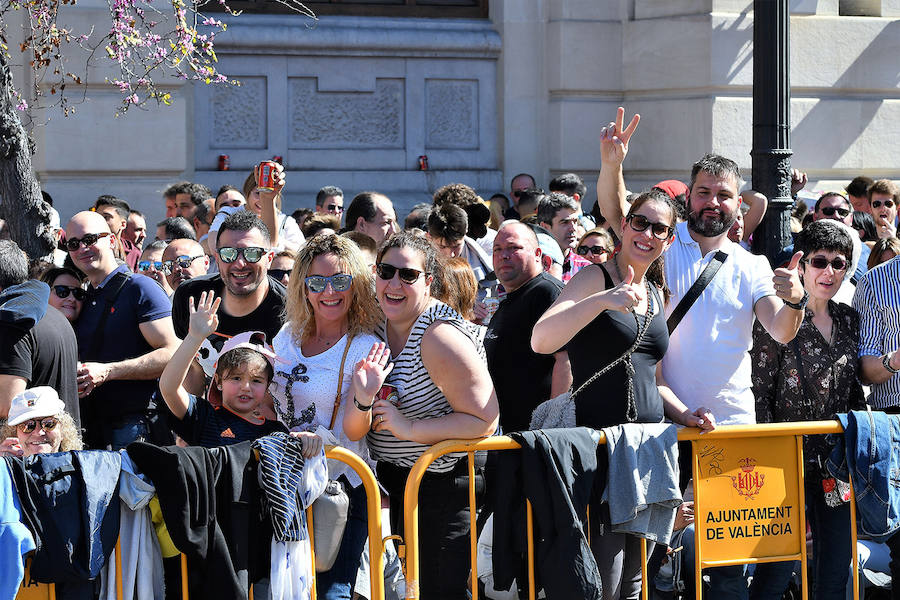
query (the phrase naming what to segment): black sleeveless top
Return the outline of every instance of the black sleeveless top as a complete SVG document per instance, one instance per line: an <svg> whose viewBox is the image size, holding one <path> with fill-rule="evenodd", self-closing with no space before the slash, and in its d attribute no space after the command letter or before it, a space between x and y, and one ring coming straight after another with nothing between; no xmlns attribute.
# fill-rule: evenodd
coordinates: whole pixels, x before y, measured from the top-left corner
<svg viewBox="0 0 900 600"><path fill-rule="evenodd" d="M573 391L577 389L597 372L615 360L634 343L638 330L637 318L643 321L644 316L616 311L604 311L578 332L566 346L573 375ZM635 372L633 384L637 421L642 423L661 422L664 416L662 400L656 384L656 367L668 347L668 333L661 296L655 285L650 285L655 313L641 342L632 355L632 361ZM600 429L625 423L627 406L627 376L624 363L620 363L592 383L575 397L576 425ZM597 265L604 272L605 290L615 286L603 265Z"/></svg>

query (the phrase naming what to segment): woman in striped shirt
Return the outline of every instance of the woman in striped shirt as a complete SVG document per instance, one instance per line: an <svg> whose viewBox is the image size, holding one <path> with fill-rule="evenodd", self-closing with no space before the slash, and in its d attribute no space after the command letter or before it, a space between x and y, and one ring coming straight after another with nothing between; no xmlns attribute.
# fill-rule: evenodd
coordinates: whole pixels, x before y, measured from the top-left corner
<svg viewBox="0 0 900 600"><path fill-rule="evenodd" d="M496 431L499 411L482 344L465 318L435 298L442 282L436 248L427 240L404 231L391 237L380 250L376 267L376 295L386 320L375 332L384 342L375 345L367 358L358 362L353 380L354 404L344 415L344 427L349 439L358 439L366 435L372 457L376 459L379 480L391 496L391 524L394 532L402 534L403 494L410 468L428 447L445 439L486 437ZM469 561L469 518L466 464L458 455L447 455L432 463L421 484L419 499L420 522L429 524L421 534L421 592L428 598L465 598ZM395 401L376 396L385 382L397 390Z"/></svg>

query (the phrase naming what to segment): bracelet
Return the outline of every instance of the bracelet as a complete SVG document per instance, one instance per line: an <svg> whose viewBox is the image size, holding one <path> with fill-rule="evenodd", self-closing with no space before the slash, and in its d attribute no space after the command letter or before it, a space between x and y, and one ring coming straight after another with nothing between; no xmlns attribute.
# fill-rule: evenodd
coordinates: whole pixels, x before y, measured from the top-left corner
<svg viewBox="0 0 900 600"><path fill-rule="evenodd" d="M371 410L374 404L374 403L367 405L362 404L358 401L356 397L354 395L353 401L356 407L361 411L367 411Z"/></svg>
<svg viewBox="0 0 900 600"><path fill-rule="evenodd" d="M893 368L890 364L890 360L893 353L888 353L882 356L882 364L885 368L888 371L892 374L900 373L900 369Z"/></svg>
<svg viewBox="0 0 900 600"><path fill-rule="evenodd" d="M799 302L795 303L783 299L783 303L789 307L798 310L804 310L809 300L809 293L806 291L804 291L804 295Z"/></svg>

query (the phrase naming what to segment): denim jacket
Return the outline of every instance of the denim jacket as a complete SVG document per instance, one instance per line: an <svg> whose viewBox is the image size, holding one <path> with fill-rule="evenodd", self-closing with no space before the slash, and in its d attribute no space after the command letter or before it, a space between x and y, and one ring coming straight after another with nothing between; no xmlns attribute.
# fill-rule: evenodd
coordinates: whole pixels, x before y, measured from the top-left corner
<svg viewBox="0 0 900 600"><path fill-rule="evenodd" d="M838 441L825 465L834 477L847 481L851 475L859 518L860 531L872 537L874 541L883 542L900 529L900 416L887 414L880 411L853 411L836 415L845 430L843 436L834 436Z"/></svg>

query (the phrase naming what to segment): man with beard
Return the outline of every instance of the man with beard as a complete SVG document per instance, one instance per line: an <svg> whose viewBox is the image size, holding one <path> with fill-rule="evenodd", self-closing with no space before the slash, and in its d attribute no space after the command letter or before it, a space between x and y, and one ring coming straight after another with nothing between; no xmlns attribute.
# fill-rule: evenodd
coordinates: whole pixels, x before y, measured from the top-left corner
<svg viewBox="0 0 900 600"><path fill-rule="evenodd" d="M798 267L803 252L795 253L786 268L772 270L765 257L753 255L726 237L740 207L740 171L735 161L709 153L693 165L688 196L688 221L676 225L676 238L665 255L665 279L672 293L666 309L669 316L719 250L727 255L719 270L670 336L669 346L656 373L661 395L674 394L692 411L702 406L708 407L719 425L752 424L756 423L755 400L751 387L751 367L749 351L752 346L752 331L755 317L777 342L786 344L794 338L802 321L808 296L799 280ZM623 130L624 109L620 107L615 121L608 124L601 134L601 169L597 186L600 208L619 237L625 224L622 218L627 209L621 165L628 151L628 143L640 119L637 114ZM748 591L741 580L742 566L709 569L713 597L746 599ZM754 586L765 590L767 565L754 576Z"/></svg>
<svg viewBox="0 0 900 600"><path fill-rule="evenodd" d="M199 352L204 367L211 367L225 340L239 333L250 331L263 331L269 344L282 325L286 289L281 283L268 276L267 272L274 257L269 230L259 217L246 209L227 216L218 231L216 250L217 274L197 277L182 283L174 293L172 312L176 335L182 339L188 334L189 316L189 299L199 300L201 293L211 291L223 299L218 312L219 325ZM196 363L184 384L191 393L203 394L204 382ZM201 255L199 249L189 255Z"/></svg>

